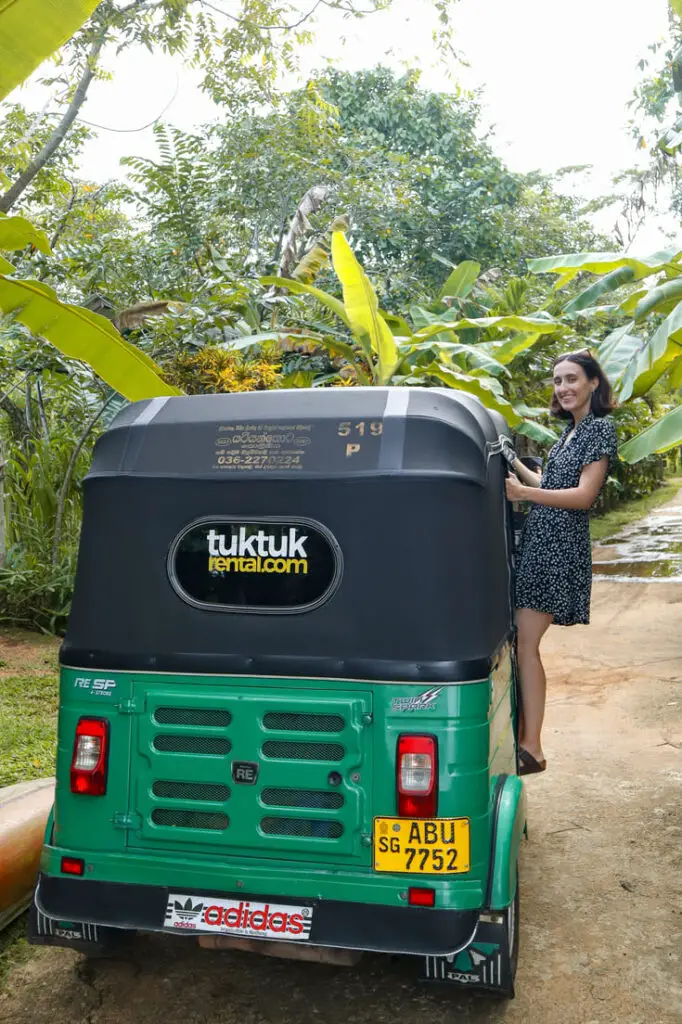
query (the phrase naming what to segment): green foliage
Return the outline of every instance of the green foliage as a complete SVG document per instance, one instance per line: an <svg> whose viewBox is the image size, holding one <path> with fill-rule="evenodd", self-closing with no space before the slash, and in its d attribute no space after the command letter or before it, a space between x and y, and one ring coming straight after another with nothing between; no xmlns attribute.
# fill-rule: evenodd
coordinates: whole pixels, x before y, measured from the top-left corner
<svg viewBox="0 0 682 1024"><path fill-rule="evenodd" d="M61 0L58 7L47 0L15 0L3 4L0 8L0 100L25 79L45 59L64 43L83 23L97 6L100 0Z"/></svg>
<svg viewBox="0 0 682 1024"><path fill-rule="evenodd" d="M281 368L282 354L277 350L274 358L269 359L261 352L252 357L232 350L211 346L192 353L178 353L166 366L166 377L187 394L216 393L225 393L273 389L282 386Z"/></svg>
<svg viewBox="0 0 682 1024"><path fill-rule="evenodd" d="M581 271L605 275L565 306L564 313L571 317L581 310L583 314L597 315L600 308L591 306L595 299L619 289L627 282L655 277L652 287L636 291L609 308L609 313L634 314L635 319L629 320L611 332L601 341L598 352L622 402L649 394L660 381L667 377L667 400L662 402L664 415L659 424L650 425L621 449L621 456L625 461L636 462L656 452L665 452L682 442L682 419L670 405L679 405L678 391L682 380L682 253L673 249L641 258L626 255L585 253L531 261L531 269L538 273L550 272L561 275L559 283L564 284ZM636 321L639 327L649 316L655 319L647 337L634 333ZM659 320L662 313L668 313L664 320ZM659 284L663 274L667 280Z"/></svg>

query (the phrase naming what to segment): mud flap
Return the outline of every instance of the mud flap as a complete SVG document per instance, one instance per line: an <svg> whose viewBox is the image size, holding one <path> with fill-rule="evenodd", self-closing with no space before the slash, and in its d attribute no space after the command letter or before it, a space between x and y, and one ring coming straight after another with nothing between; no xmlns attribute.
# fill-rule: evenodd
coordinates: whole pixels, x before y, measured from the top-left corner
<svg viewBox="0 0 682 1024"><path fill-rule="evenodd" d="M52 918L39 911L33 899L29 910L28 939L30 945L49 945L69 948L92 957L105 957L114 955L133 933L119 929L81 922L65 921Z"/></svg>
<svg viewBox="0 0 682 1024"><path fill-rule="evenodd" d="M514 965L510 956L508 930L502 914L493 916L501 918L500 922L480 920L473 939L468 946L456 953L445 956L430 956L423 958L420 979L424 982L453 985L484 991L508 998L514 998Z"/></svg>

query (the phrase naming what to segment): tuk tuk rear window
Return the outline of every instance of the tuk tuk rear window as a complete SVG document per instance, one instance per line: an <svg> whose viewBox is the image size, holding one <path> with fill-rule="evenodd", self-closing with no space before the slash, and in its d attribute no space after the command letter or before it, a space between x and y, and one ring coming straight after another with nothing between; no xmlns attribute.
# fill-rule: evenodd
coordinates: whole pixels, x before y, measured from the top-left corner
<svg viewBox="0 0 682 1024"><path fill-rule="evenodd" d="M309 520L268 518L249 520L221 517L195 521L176 538L169 553L168 570L171 584L182 599L192 605L213 610L276 613L302 612L318 606L330 598L340 582L342 563L340 548L332 534L321 524Z"/></svg>

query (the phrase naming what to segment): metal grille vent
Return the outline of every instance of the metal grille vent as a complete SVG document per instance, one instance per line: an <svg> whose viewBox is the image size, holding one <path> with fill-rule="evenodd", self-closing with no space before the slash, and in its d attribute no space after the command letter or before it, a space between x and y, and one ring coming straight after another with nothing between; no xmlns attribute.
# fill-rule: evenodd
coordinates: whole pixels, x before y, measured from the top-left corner
<svg viewBox="0 0 682 1024"><path fill-rule="evenodd" d="M340 809L344 803L344 798L342 794L337 792L315 791L269 787L262 790L261 797L263 804L271 806L328 809Z"/></svg>
<svg viewBox="0 0 682 1024"><path fill-rule="evenodd" d="M315 761L338 762L343 759L345 751L343 745L336 743L294 742L284 741L266 741L263 745L263 753L265 757L289 760L306 760Z"/></svg>
<svg viewBox="0 0 682 1024"><path fill-rule="evenodd" d="M228 827L229 821L227 814L202 811L193 811L170 809L154 809L151 816L154 824L172 827L221 831Z"/></svg>
<svg viewBox="0 0 682 1024"><path fill-rule="evenodd" d="M167 735L163 734L155 737L154 742L155 749L162 752L187 753L205 755L223 755L229 753L231 746L230 741L226 738L197 735L193 736L183 735Z"/></svg>
<svg viewBox="0 0 682 1024"><path fill-rule="evenodd" d="M317 714L278 712L267 712L264 717L264 727L271 730L292 731L338 733L343 731L345 723L341 716L332 714Z"/></svg>
<svg viewBox="0 0 682 1024"><path fill-rule="evenodd" d="M279 835L305 838L338 839L343 833L343 826L340 822L325 820L316 820L300 818L273 817L263 817L261 824L262 832L269 835Z"/></svg>
<svg viewBox="0 0 682 1024"><path fill-rule="evenodd" d="M154 714L155 721L159 724L174 725L225 727L230 725L233 715L227 710L203 709L176 707L158 707Z"/></svg>
<svg viewBox="0 0 682 1024"><path fill-rule="evenodd" d="M152 789L153 794L158 797L170 799L184 799L198 801L207 801L222 802L227 800L230 796L230 789L225 785L218 784L200 783L159 780L154 782Z"/></svg>

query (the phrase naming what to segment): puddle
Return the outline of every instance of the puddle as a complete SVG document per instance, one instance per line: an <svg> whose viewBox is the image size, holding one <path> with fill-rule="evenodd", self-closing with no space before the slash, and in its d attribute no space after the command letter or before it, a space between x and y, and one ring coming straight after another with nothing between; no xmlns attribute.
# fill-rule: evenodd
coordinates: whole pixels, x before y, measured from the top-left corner
<svg viewBox="0 0 682 1024"><path fill-rule="evenodd" d="M636 523L624 529L618 534L594 546L593 576L619 581L682 582L682 506L655 511Z"/></svg>

